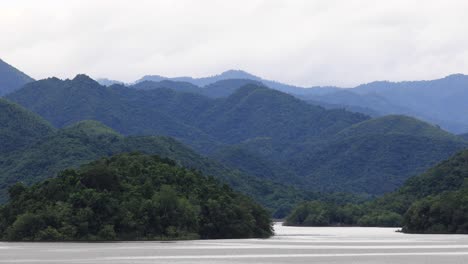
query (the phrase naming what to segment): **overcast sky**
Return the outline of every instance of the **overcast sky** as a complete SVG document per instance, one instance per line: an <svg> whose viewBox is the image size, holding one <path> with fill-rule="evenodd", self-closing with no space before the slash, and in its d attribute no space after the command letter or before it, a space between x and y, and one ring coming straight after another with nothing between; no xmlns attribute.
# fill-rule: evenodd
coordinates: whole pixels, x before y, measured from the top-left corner
<svg viewBox="0 0 468 264"><path fill-rule="evenodd" d="M86 73L95 78L104 77L125 81L132 81L148 74L157 74L171 77L184 75L197 77L213 75L229 69L241 69L265 78L302 86L327 85L351 86L375 80L414 80L438 78L453 73L468 73L468 1L434 0L405 1L385 0L353 1L349 0L335 1L330 0L316 1L206 0L188 1L170 0L166 1L66 0L0 0L0 57L11 64L37 79L53 76L68 78L78 73Z"/></svg>

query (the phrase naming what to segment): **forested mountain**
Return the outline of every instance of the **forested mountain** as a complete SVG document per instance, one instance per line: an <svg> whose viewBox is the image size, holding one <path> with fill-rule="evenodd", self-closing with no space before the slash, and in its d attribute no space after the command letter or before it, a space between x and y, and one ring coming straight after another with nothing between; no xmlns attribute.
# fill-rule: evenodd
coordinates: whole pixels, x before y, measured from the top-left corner
<svg viewBox="0 0 468 264"><path fill-rule="evenodd" d="M238 90L229 97L215 100L197 94L176 92L172 89L159 89L139 90L117 85L108 87L102 86L85 75L79 75L72 80L63 81L53 78L30 83L20 90L6 97L24 106L47 119L56 127L62 127L83 120L97 120L121 133L128 135L155 134L173 136L205 152L222 143L237 143L255 137L272 137L276 140L297 140L316 137L336 132L350 125L369 118L363 115L337 110L330 111L307 104L289 95L259 86L251 85Z"/></svg>
<svg viewBox="0 0 468 264"><path fill-rule="evenodd" d="M424 81L411 81L397 82L379 81L373 82L348 89L343 89L335 87L317 87L303 88L264 79L242 71L235 71L231 70L216 76L196 79L188 77L176 78L168 78L159 76L154 78L146 76L140 80L150 80L159 81L168 79L189 82L201 87L211 84L221 80L234 79L252 80L263 84L270 88L289 93L314 104L322 105L325 107L342 108L367 114L377 115L400 114L412 116L440 126L452 132L458 133L468 131L468 116L458 114L468 112L468 107L464 100L468 95L468 76L461 74L454 74L440 79ZM223 96L231 95L231 89L225 89L225 93L216 95ZM213 93L207 93L208 97Z"/></svg>
<svg viewBox="0 0 468 264"><path fill-rule="evenodd" d="M54 78L33 82L8 97L42 116L59 128L83 120L97 120L125 135L156 135L172 136L223 163L242 170L246 173L261 178L298 186L309 190L338 191L378 194L397 188L410 176L421 172L465 147L468 143L440 129L412 118L397 116L371 119L367 116L342 110L329 110L306 103L290 95L250 83L242 87L226 98L211 99L205 96L186 91L191 84L163 81L172 88L157 88L153 82L141 82L139 88L116 85L105 88L83 74L74 79L62 81Z"/></svg>
<svg viewBox="0 0 468 264"><path fill-rule="evenodd" d="M11 151L31 145L38 138L52 133L54 129L47 121L18 105L0 98L0 153L7 153Z"/></svg>
<svg viewBox="0 0 468 264"><path fill-rule="evenodd" d="M283 185L257 179L202 156L171 138L158 136L136 136L124 137L111 129L95 121L82 121L59 130L54 131L45 121L41 120L41 125L46 125L47 130L32 137L29 144L25 146L23 141L17 141L18 144L12 144L16 141L10 141L12 145L8 152L0 152L0 200L5 202L8 187L19 181L29 184L35 183L41 180L55 176L58 172L67 168L73 168L98 158L125 152L139 151L145 153L158 155L176 161L179 165L197 170L214 177L231 186L235 189L251 196L274 212L278 211L279 217L295 203L314 194L307 194ZM9 123L14 127L18 127L22 120L9 115ZM11 132L0 131L0 137L3 138ZM12 133L26 139L23 134ZM31 113L27 113L31 116L36 117Z"/></svg>
<svg viewBox="0 0 468 264"><path fill-rule="evenodd" d="M360 204L350 204L340 205L317 201L303 203L297 206L288 218L287 224L292 225L344 225L385 226L403 226L403 232L422 233L468 233L468 209L467 205L468 199L468 150L465 150L442 162L420 175L409 178L402 187L395 191L368 203Z"/></svg>
<svg viewBox="0 0 468 264"><path fill-rule="evenodd" d="M422 172L426 169L467 146L461 139L436 127L412 118L401 116L388 116L358 123L347 128L325 140L311 141L305 141L295 144L276 146L270 139L260 139L249 141L233 147L224 148L215 155L223 162L230 165L241 164L242 168L252 174L267 178L272 177L276 180L318 189L324 191L350 191L360 193L380 194L393 190L402 184L409 177Z"/></svg>
<svg viewBox="0 0 468 264"><path fill-rule="evenodd" d="M32 78L0 59L0 97L8 93L18 89L28 82L35 81Z"/></svg>
<svg viewBox="0 0 468 264"><path fill-rule="evenodd" d="M0 232L2 240L23 241L81 241L189 239L203 238L207 239L224 238L264 238L272 235L272 225L268 212L247 198L231 190L227 185L223 186L213 179L177 166L171 160L137 154L130 154L101 159L87 165L78 170L70 169L64 171L56 178L46 180L28 188L21 184L14 185L9 192L11 199L9 203L0 208Z"/></svg>
<svg viewBox="0 0 468 264"><path fill-rule="evenodd" d="M197 128L179 120L177 115L186 115L186 118L191 119L197 116L196 107L205 107L208 98L188 93L178 93L169 89L158 89L146 91L140 91L120 85L115 85L108 87L102 86L85 75L78 75L72 80L63 81L56 78L51 78L31 83L25 86L21 91L8 95L8 99L15 101L44 117L56 127L63 127L82 120L97 120L121 133L128 135L166 135L175 137L200 149L208 149L217 145L216 140Z"/></svg>

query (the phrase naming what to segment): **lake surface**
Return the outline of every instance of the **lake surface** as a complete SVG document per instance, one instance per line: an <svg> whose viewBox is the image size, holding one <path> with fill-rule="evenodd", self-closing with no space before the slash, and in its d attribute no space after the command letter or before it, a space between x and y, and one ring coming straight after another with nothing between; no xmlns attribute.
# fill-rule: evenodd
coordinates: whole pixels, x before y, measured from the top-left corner
<svg viewBox="0 0 468 264"><path fill-rule="evenodd" d="M270 263L387 263L395 264L405 263L455 263L464 264L468 263L468 235L413 235L398 233L392 228L332 227L285 227L275 224L276 235L269 239L209 240L170 242L131 242L109 243L0 243L0 263L91 263L96 264L127 263L131 264L166 263L253 263L257 264Z"/></svg>

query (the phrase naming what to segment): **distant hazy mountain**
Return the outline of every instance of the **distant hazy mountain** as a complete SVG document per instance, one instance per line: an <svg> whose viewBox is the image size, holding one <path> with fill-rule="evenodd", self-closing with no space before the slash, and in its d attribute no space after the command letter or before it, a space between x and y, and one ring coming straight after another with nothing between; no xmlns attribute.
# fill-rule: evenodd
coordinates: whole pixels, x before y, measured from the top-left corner
<svg viewBox="0 0 468 264"><path fill-rule="evenodd" d="M229 79L243 79L260 80L260 78L246 72L239 70L229 70L217 75L209 77L196 78L188 77L172 77L172 78L156 75L149 75L145 76L135 82L138 83L144 81L153 81L158 82L164 80L168 80L184 82L188 82L200 87L206 86L206 85L214 83L218 81Z"/></svg>
<svg viewBox="0 0 468 264"><path fill-rule="evenodd" d="M110 86L116 84L124 85L124 82L119 81L115 80L113 80L105 78L100 78L96 80L99 84L106 86Z"/></svg>
<svg viewBox="0 0 468 264"><path fill-rule="evenodd" d="M209 77L196 78L188 77L176 77L170 78L157 75L148 75L136 81L136 83L144 81L153 81L158 82L164 80L170 80L175 81L188 82L200 87L203 87L220 81L232 79L245 80L250 80L262 83L270 88L278 90L284 92L292 94L299 94L297 95L307 94L311 92L319 94L326 93L339 88L331 87L315 87L311 90L296 86L286 84L270 80L263 79L259 77L246 72L241 70L229 70L217 75Z"/></svg>
<svg viewBox="0 0 468 264"><path fill-rule="evenodd" d="M174 90L180 92L185 92L198 94L206 96L212 98L218 98L227 97L234 93L238 89L248 84L264 85L262 83L257 81L245 79L228 79L224 80L220 80L202 87L197 86L189 82L181 81L166 80L156 81L142 81L130 86L129 87L141 90L149 90L161 88L166 88Z"/></svg>
<svg viewBox="0 0 468 264"><path fill-rule="evenodd" d="M155 81L145 81L139 82L129 87L134 88L140 90L151 90L155 89L164 88L171 89L180 92L187 92L191 93L202 94L201 89L201 88L191 83L187 82L178 81L166 80L162 80L157 82Z"/></svg>
<svg viewBox="0 0 468 264"><path fill-rule="evenodd" d="M228 96L214 99L188 91L197 87L172 81L142 82L132 87L113 85L109 87L102 86L85 75L79 75L72 80L47 79L31 83L7 97L39 114L60 128L87 119L97 120L125 135L158 135L171 136L228 165L260 178L298 186L307 190L348 191L377 194L392 190L402 184L406 178L425 169L465 147L467 143L459 138L436 127L412 118L400 116L371 119L367 116L338 109L330 110L309 104L290 95L255 84L247 84ZM246 81L232 80L227 82L233 83ZM221 85L213 90L226 87Z"/></svg>
<svg viewBox="0 0 468 264"><path fill-rule="evenodd" d="M371 109L380 115L391 114L404 114L416 117L440 126L452 132L459 133L468 131L468 105L466 102L468 98L468 76L460 74L454 74L441 79L426 81L394 82L374 82L367 84L361 85L351 89L341 90L322 95L302 95L303 99L314 102L324 102L347 108L351 108L358 106L367 109Z"/></svg>
<svg viewBox="0 0 468 264"><path fill-rule="evenodd" d="M34 81L32 78L0 59L0 97L15 90L21 87L25 84L29 82Z"/></svg>

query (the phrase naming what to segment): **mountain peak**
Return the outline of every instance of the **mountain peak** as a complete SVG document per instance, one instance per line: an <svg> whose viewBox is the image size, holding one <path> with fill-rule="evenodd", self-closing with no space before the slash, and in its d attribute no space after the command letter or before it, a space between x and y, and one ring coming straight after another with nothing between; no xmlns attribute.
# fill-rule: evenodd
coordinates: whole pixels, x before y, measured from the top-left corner
<svg viewBox="0 0 468 264"><path fill-rule="evenodd" d="M95 81L92 78L85 74L78 74L71 80L76 81L81 81L85 80L87 81L91 80Z"/></svg>
<svg viewBox="0 0 468 264"><path fill-rule="evenodd" d="M92 84L99 85L99 83L87 75L85 74L77 74L72 80L72 82L77 83L81 83Z"/></svg>
<svg viewBox="0 0 468 264"><path fill-rule="evenodd" d="M457 73L455 74L451 74L443 78L444 79L459 79L468 77L468 76L461 73Z"/></svg>
<svg viewBox="0 0 468 264"><path fill-rule="evenodd" d="M259 80L260 78L242 70L237 70L231 69L221 73L219 76L221 76L225 78L234 79L252 79Z"/></svg>

